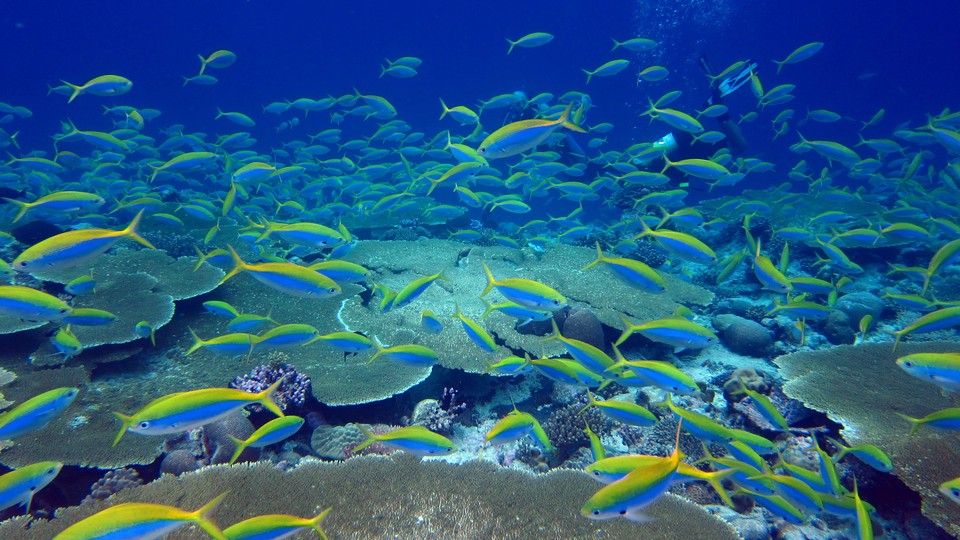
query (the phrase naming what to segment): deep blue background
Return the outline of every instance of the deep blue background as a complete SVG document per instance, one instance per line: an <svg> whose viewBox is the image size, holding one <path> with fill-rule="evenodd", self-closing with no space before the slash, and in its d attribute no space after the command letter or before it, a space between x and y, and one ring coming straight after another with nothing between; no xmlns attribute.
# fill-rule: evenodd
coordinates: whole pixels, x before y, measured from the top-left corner
<svg viewBox="0 0 960 540"><path fill-rule="evenodd" d="M863 121L881 107L888 109L885 122L870 136L886 136L901 122L923 123L924 115L957 106L960 3L956 2L706 1L513 1L457 2L429 0L413 2L21 2L5 4L0 22L0 101L30 107L36 116L3 127L9 131L19 130L26 149L47 149L60 121L70 116L81 129L109 129L100 105L118 103L157 108L165 113L151 128L182 122L190 130L225 133L238 130L233 124L212 121L217 106L248 113L259 122L253 132L269 145L277 143L274 127L286 118L260 114L260 107L273 100L342 95L355 87L390 98L404 119L430 135L444 128L460 129L450 120L438 123L440 96L449 104L475 105L477 100L520 89L531 95L541 92L589 91L597 107L589 116L590 124L608 120L618 126L609 139L619 144L659 137L666 129L639 117L648 96L655 98L670 90L683 89L684 98L674 105L687 111L699 107L708 91L693 61L705 51L718 69L747 56L760 62L760 77L768 89L785 81L798 85L793 109L826 108ZM132 92L120 98L82 96L68 106L63 96L45 96L48 85L64 79L78 84L103 73L122 74L135 82ZM655 52L638 55L625 73L586 84L581 68L594 68L627 52L610 53L611 37L622 39L637 35L659 39L663 45ZM211 71L221 82L212 87L182 86L181 76L196 74L199 54L222 48L236 52L240 60L230 69ZM786 151L786 143L769 144L773 109L745 129L757 155L773 159ZM377 78L384 57L417 55L425 61L415 79ZM825 48L810 61L786 67L778 78L771 59L781 59L796 47L810 41L825 41ZM801 127L805 135L855 143L857 124L847 123ZM554 42L537 49L517 49L507 57L505 37L515 38L535 30L554 33ZM673 71L664 83L636 85L635 72L657 62ZM296 137L328 127L328 115L324 113L282 137ZM752 109L756 102L746 89L730 101L738 114ZM345 127L361 125L354 117ZM362 132L375 129L369 122Z"/></svg>

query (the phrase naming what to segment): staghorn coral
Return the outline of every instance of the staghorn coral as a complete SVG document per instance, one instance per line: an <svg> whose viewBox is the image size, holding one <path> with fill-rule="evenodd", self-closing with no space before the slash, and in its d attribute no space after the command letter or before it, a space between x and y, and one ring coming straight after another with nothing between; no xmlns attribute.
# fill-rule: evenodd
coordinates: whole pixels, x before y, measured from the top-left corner
<svg viewBox="0 0 960 540"><path fill-rule="evenodd" d="M133 501L172 504L185 509L196 509L224 491L231 491L212 517L222 528L256 515L276 513L312 516L328 506L335 508L324 521L324 528L333 538L360 539L401 537L409 540L428 539L525 538L533 534L541 538L587 539L601 536L610 540L633 539L649 534L663 540L706 538L713 540L733 540L740 538L728 524L710 515L705 509L666 493L646 511L656 524L639 525L621 520L603 522L586 519L579 514L579 508L598 488L598 484L582 472L563 470L540 475L502 469L485 461L473 461L458 465L400 457L357 457L340 463L306 462L287 472L267 463L235 466L212 466L179 477L167 476L145 486L128 489L103 502L60 510L52 521L30 521L30 517L20 517L0 525L0 537L23 537L28 526L31 536L48 539L69 525L110 505ZM198 530L184 529L169 535L170 540L202 537ZM273 487L265 497L264 488Z"/></svg>
<svg viewBox="0 0 960 540"><path fill-rule="evenodd" d="M833 420L843 425L841 435L852 444L874 444L886 452L894 462L893 473L922 497L924 514L951 534L960 537L960 506L941 496L937 490L939 484L956 476L955 466L960 460L960 446L954 433L923 429L916 436L907 436L911 426L893 412L918 417L943 408L960 406L956 396L945 396L932 389L931 385L905 374L895 363L896 358L920 352L951 352L957 350L957 342L931 342L899 345L895 353L890 343L835 347L827 349L794 353L774 359L786 381L783 390L787 396L801 401L809 408L826 413Z"/></svg>

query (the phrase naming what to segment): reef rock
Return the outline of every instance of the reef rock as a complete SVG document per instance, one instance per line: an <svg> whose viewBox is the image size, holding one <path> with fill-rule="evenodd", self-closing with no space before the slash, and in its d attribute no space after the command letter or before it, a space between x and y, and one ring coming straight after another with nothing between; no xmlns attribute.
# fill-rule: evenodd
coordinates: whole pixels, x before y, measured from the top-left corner
<svg viewBox="0 0 960 540"><path fill-rule="evenodd" d="M764 357L769 348L773 345L773 341L768 330L757 322L730 314L722 314L713 318L712 324L718 333L725 346L735 353L745 355L757 357Z"/></svg>

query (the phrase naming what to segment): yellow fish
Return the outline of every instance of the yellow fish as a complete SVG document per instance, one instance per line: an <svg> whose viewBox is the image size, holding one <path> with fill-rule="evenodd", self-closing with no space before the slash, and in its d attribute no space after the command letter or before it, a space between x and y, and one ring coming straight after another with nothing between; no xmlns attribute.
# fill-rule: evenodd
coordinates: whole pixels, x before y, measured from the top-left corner
<svg viewBox="0 0 960 540"><path fill-rule="evenodd" d="M571 102L561 116L554 120L536 119L522 120L505 125L488 136L481 144L477 150L478 154L489 159L503 158L513 156L534 148L541 143L555 131L561 127L584 133L587 131L567 120L574 103Z"/></svg>

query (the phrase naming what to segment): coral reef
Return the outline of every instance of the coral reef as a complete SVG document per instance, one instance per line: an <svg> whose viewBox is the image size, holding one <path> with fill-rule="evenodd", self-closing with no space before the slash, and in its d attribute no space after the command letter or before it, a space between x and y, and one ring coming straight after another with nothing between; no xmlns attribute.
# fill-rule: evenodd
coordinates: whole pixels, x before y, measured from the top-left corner
<svg viewBox="0 0 960 540"><path fill-rule="evenodd" d="M330 537L352 539L399 537L412 540L432 538L522 538L534 533L543 538L580 538L635 539L648 532L663 540L706 538L713 540L735 540L739 538L731 527L695 504L666 493L646 511L656 524L643 526L621 520L601 522L580 517L579 506L598 490L598 484L584 473L562 469L538 476L514 470L505 470L481 460L455 465L400 456L392 458L376 457L354 458L341 463L307 462L286 472L268 463L236 466L212 466L178 477L166 476L145 486L125 490L105 501L58 511L54 520L44 521L20 517L0 525L0 537L21 537L29 526L30 535L45 539L108 505L134 501L172 504L185 509L198 508L222 492L231 491L212 517L222 528L256 515L275 513L312 516L328 506L334 508L323 524ZM191 532L185 531L170 538L191 538Z"/></svg>
<svg viewBox="0 0 960 540"><path fill-rule="evenodd" d="M604 338L604 333L602 325L598 317L589 309L580 307L572 308L568 315L563 321L561 332L565 338L575 339L592 345L600 350L606 350L608 345Z"/></svg>
<svg viewBox="0 0 960 540"><path fill-rule="evenodd" d="M252 369L249 374L236 377L228 386L252 393L261 392L277 381L282 379L282 382L274 395L274 400L282 411L300 408L306 403L307 397L311 395L311 383L310 378L303 374L299 373L293 365L282 361L287 359L287 355L280 351L272 351L267 357L271 362ZM252 405L251 410L258 411L264 408L259 405Z"/></svg>
<svg viewBox="0 0 960 540"><path fill-rule="evenodd" d="M454 421L467 409L466 403L457 403L457 392L452 388L444 388L441 400L429 399L422 400L416 406L407 424L412 425L419 425L438 433L446 435L451 433Z"/></svg>
<svg viewBox="0 0 960 540"><path fill-rule="evenodd" d="M81 501L81 506L90 504L94 501L101 501L125 489L144 484L138 473L135 469L125 467L108 471L104 476L93 484L90 489L90 494Z"/></svg>
<svg viewBox="0 0 960 540"><path fill-rule="evenodd" d="M960 536L960 506L940 495L937 489L940 484L956 476L956 464L960 462L960 451L954 434L938 432L932 428L922 429L916 436L907 436L911 425L893 413L898 412L913 416L923 416L937 410L958 406L957 396L944 397L931 385L905 374L895 363L896 358L920 352L956 352L956 342L902 343L895 352L889 343L838 347L815 351L805 351L779 357L775 361L786 381L783 390L787 396L801 401L809 408L826 413L833 420L843 425L842 436L852 444L874 444L886 452L894 462L893 473L923 498L923 513L951 534Z"/></svg>

